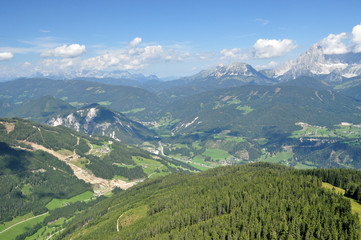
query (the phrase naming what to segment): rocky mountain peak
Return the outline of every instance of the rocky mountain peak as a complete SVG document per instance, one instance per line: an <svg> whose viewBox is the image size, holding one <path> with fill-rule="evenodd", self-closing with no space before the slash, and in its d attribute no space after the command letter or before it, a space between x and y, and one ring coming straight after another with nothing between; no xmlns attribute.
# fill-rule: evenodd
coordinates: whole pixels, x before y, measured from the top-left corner
<svg viewBox="0 0 361 240"><path fill-rule="evenodd" d="M304 76L327 75L325 80L332 81L340 81L344 78L348 78L357 76L361 74L361 54L353 53L352 52L344 54L325 54L324 48L317 42L316 44L312 45L310 49L303 53L295 60L289 60L274 71L275 77L282 81L294 79L300 76Z"/></svg>

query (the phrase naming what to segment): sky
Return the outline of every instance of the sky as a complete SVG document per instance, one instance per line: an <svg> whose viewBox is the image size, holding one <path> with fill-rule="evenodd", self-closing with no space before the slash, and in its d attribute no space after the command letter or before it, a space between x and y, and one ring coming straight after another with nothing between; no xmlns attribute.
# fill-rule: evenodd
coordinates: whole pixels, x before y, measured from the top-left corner
<svg viewBox="0 0 361 240"><path fill-rule="evenodd" d="M115 72L126 71L161 77L173 77L188 76L216 65L234 62L247 62L257 69L274 68L290 59L294 59L317 42L326 45L331 53L342 53L361 48L361 19L360 15L361 1L350 0L346 1L296 0L230 1L194 0L170 1L153 1L67 0L0 0L0 80L7 80L21 77L44 76L61 76L66 78L81 77L104 77Z"/></svg>

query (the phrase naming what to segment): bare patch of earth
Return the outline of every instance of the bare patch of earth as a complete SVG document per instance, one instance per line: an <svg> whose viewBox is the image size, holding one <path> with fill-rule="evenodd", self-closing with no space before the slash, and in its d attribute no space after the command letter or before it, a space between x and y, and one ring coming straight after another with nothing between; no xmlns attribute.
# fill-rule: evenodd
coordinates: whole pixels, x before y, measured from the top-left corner
<svg viewBox="0 0 361 240"><path fill-rule="evenodd" d="M138 182L135 181L127 182L120 180L109 180L98 177L93 174L90 170L81 168L72 163L71 160L75 160L78 159L78 155L74 151L72 155L63 155L51 149L46 148L43 146L32 142L24 141L20 141L31 146L35 150L39 150L47 152L60 160L64 162L73 170L74 174L77 178L93 185L94 191L97 195L102 195L110 191L116 187L118 187L125 190L133 186Z"/></svg>

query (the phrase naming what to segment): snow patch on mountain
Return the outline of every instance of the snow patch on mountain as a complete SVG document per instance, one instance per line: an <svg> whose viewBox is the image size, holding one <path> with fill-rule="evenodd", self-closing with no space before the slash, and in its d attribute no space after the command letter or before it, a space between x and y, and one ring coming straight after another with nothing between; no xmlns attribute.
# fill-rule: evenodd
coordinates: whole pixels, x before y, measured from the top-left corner
<svg viewBox="0 0 361 240"><path fill-rule="evenodd" d="M274 70L274 76L280 80L289 80L294 79L300 76L329 75L325 80L334 81L341 81L343 77L348 78L357 76L361 75L361 54L359 53L331 54L325 54L325 49L319 43L315 43L309 50L299 56L296 60L291 59L278 68Z"/></svg>

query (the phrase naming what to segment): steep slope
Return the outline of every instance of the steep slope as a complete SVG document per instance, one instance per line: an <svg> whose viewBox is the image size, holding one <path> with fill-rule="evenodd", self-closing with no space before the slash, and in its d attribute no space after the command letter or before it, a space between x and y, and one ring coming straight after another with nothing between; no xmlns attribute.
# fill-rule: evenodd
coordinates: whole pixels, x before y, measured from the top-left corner
<svg viewBox="0 0 361 240"><path fill-rule="evenodd" d="M361 53L352 53L352 52L344 54L326 54L323 47L319 43L315 43L309 50L299 56L296 60L290 60L278 68L274 72L274 77L275 77L282 81L294 79L300 76L322 76L326 80L330 82L341 82L345 78L349 78L361 75Z"/></svg>
<svg viewBox="0 0 361 240"><path fill-rule="evenodd" d="M245 86L241 87L217 90L181 99L164 108L155 127L162 139L165 154L174 157L189 161L194 164L200 164L204 167L244 163L251 161L272 161L302 168L306 167L334 167L361 168L361 130L360 126L361 102L329 90L321 90L303 87L287 86Z"/></svg>
<svg viewBox="0 0 361 240"><path fill-rule="evenodd" d="M19 105L8 114L6 115L9 117L14 117L25 118L30 120L39 122L43 122L50 116L57 113L60 113L74 109L70 104L62 100L54 98L53 96L45 96L38 99L32 99L25 102Z"/></svg>
<svg viewBox="0 0 361 240"><path fill-rule="evenodd" d="M274 80L267 77L262 74L256 70L251 66L245 63L239 63L235 62L227 66L220 65L207 70L202 71L199 73L192 76L173 81L167 82L165 83L171 86L164 90L160 91L160 96L166 97L175 97L188 96L197 93L221 88L234 87L251 84L257 84L268 85L274 83Z"/></svg>
<svg viewBox="0 0 361 240"><path fill-rule="evenodd" d="M315 89L322 90L330 90L332 89L330 85L326 82L322 80L317 79L310 77L304 76L302 76L295 79L277 84L277 86L281 87L290 86L298 87Z"/></svg>
<svg viewBox="0 0 361 240"><path fill-rule="evenodd" d="M136 183L135 179L141 179L145 178L149 175L165 174L171 171L178 171L176 166L177 162L170 160L167 161L160 157L152 155L148 152L142 150L107 138L92 138L65 127L61 126L53 127L19 119L1 119L0 124L2 131L1 130L0 140L11 147L19 147L27 150L39 150L49 153L68 165L73 171L75 176L91 184L95 190L101 194L105 191L108 191L115 187L128 188ZM130 182L119 180L119 177ZM163 169L165 171L159 171L158 167ZM153 166L146 169L148 164ZM186 164L182 167L186 168Z"/></svg>
<svg viewBox="0 0 361 240"><path fill-rule="evenodd" d="M279 86L244 86L242 87L225 89L203 93L196 96L185 98L175 102L167 107L163 111L163 115L170 114L173 120L178 119L178 123L172 125L172 131L176 133L192 132L198 130L205 131L217 128L234 130L248 136L256 136L270 128L276 127L278 131L287 132L296 129L295 123L300 122L305 122L315 125L330 126L344 121L349 122L359 123L360 121L357 115L361 113L361 103L345 96L329 91L287 86L283 87Z"/></svg>
<svg viewBox="0 0 361 240"><path fill-rule="evenodd" d="M38 79L19 79L17 80L0 83L0 91L1 99L6 99L12 103L21 103L31 99L34 99L49 95L59 98L75 106L82 106L97 103L105 105L117 111L130 111L134 109L147 109L150 111L159 108L162 104L161 100L154 94L143 89L126 86L121 86L107 85L95 82L90 82L77 80L60 80ZM133 112L129 112L131 115Z"/></svg>
<svg viewBox="0 0 361 240"><path fill-rule="evenodd" d="M361 100L361 80L360 78L356 78L351 81L343 84L344 85L338 86L339 88L338 90L345 95L353 98L359 100Z"/></svg>
<svg viewBox="0 0 361 240"><path fill-rule="evenodd" d="M1 207L0 208L0 222L8 221L17 216L32 212L36 215L37 214L48 211L45 207L53 198L69 198L91 189L91 185L76 177L69 166L52 155L43 151L35 151L28 145L17 140L19 135L26 134L24 130L16 121L1 119L0 122L0 177L1 181L0 194Z"/></svg>
<svg viewBox="0 0 361 240"><path fill-rule="evenodd" d="M95 136L106 136L110 138L132 144L154 139L154 133L139 123L131 120L122 114L96 104L95 104L62 114L56 114L45 122L52 126L57 126L62 125L76 130L76 131Z"/></svg>
<svg viewBox="0 0 361 240"><path fill-rule="evenodd" d="M14 119L0 119L0 179L1 183L0 190L0 239L14 239L18 234L21 239L34 234L39 230L44 233L46 227L58 221L62 222L72 217L80 211L86 209L100 199L95 197L108 193L115 188L126 189L148 178L167 175L172 172L179 172L188 171L193 168L182 162L151 154L146 151L106 138L92 138L62 126L54 127L16 118ZM22 220L29 221L29 227L18 229L15 225Z"/></svg>
<svg viewBox="0 0 361 240"><path fill-rule="evenodd" d="M0 99L0 116L3 117L7 115L11 110L12 109L12 105L7 101L3 99Z"/></svg>
<svg viewBox="0 0 361 240"><path fill-rule="evenodd" d="M100 203L85 214L75 218L71 224L55 238L58 239L272 239L322 239L332 239L336 236L342 236L348 239L357 238L359 221L356 215L352 214L349 200L321 188L320 183L315 177L305 176L288 168L267 164L254 164L235 167L224 167L210 170L204 173L189 175L173 175L140 184L136 187Z"/></svg>

